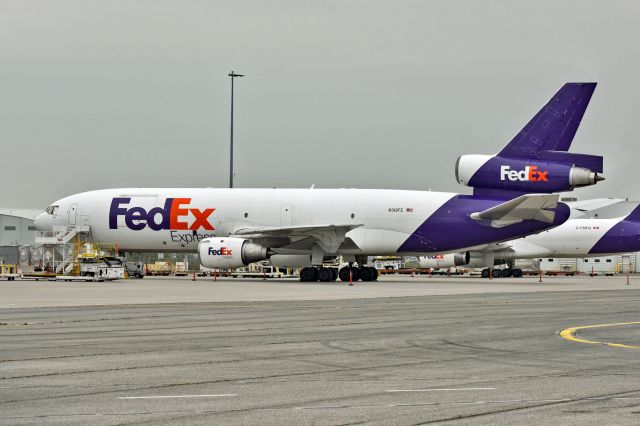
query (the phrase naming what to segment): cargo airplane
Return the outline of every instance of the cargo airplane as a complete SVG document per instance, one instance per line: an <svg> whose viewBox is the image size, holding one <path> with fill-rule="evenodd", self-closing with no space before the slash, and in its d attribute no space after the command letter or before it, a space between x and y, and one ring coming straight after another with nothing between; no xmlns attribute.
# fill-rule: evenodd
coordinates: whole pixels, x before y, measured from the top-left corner
<svg viewBox="0 0 640 426"><path fill-rule="evenodd" d="M219 269L237 268L252 262L267 260L274 266L302 267L300 278L304 281L347 279L376 280L377 270L367 266L367 255L415 255L466 251L477 247L538 233L562 224L569 218L569 208L558 201L558 192L595 184L602 179L602 156L568 153L569 148L595 88L596 83L568 83L563 86L507 145L497 155L463 155L456 161L455 174L459 183L473 188L473 195L424 191L360 189L248 189L184 188L129 188L98 190L73 195L57 201L35 219L36 228L42 231L63 232L69 226L87 226L94 241L115 242L122 251L198 252L202 266ZM323 262L341 255L350 265L340 270L322 267Z"/></svg>

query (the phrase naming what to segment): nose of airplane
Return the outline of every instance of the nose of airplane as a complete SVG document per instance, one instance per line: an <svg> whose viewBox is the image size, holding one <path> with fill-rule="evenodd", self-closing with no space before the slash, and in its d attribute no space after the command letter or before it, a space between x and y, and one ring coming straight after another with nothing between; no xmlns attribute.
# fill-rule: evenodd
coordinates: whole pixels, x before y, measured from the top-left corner
<svg viewBox="0 0 640 426"><path fill-rule="evenodd" d="M37 230L40 231L46 232L47 231L52 231L52 226L53 226L51 217L47 212L43 212L37 216L34 220L34 224Z"/></svg>

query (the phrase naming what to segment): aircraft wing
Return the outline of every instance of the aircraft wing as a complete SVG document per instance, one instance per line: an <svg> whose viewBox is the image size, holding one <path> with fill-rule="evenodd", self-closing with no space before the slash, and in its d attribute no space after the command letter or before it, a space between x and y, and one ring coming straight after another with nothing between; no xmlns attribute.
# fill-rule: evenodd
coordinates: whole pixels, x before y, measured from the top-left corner
<svg viewBox="0 0 640 426"><path fill-rule="evenodd" d="M553 209L557 207L559 194L526 194L483 211L471 213L470 217L475 220L482 221L486 221L492 227L498 228L518 223L527 220L534 220L546 223L553 223L555 215Z"/></svg>
<svg viewBox="0 0 640 426"><path fill-rule="evenodd" d="M286 242L279 251L276 247L275 251L281 253L294 253L309 249L315 243L319 245L326 253L335 253L340 246L345 240L345 234L356 228L363 226L362 224L321 224L317 225L288 226L272 227L250 227L237 229L233 234L254 239L277 238L284 238Z"/></svg>

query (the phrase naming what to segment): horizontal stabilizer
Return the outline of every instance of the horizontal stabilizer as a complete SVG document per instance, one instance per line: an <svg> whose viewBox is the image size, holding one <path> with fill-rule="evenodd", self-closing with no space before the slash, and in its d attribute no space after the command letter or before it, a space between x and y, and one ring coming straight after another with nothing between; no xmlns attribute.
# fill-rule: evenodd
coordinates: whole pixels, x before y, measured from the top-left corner
<svg viewBox="0 0 640 426"><path fill-rule="evenodd" d="M533 220L548 223L553 223L555 215L555 211L551 210L557 207L559 194L526 194L514 199L480 212L471 213L470 217L475 220L489 222L490 226L497 228L519 223L525 220Z"/></svg>
<svg viewBox="0 0 640 426"><path fill-rule="evenodd" d="M610 198L599 198L597 199L592 199L577 201L573 201L565 202L572 210L576 210L582 212L589 212L617 204L624 203L626 199Z"/></svg>

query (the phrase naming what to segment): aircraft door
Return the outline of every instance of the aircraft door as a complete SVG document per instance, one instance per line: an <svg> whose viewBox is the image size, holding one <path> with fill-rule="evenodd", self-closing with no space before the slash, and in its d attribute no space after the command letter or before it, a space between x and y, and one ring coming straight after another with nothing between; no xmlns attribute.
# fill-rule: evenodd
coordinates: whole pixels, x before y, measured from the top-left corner
<svg viewBox="0 0 640 426"><path fill-rule="evenodd" d="M77 205L78 204L72 204L70 207L68 215L68 221L69 225L76 225Z"/></svg>
<svg viewBox="0 0 640 426"><path fill-rule="evenodd" d="M292 206L288 205L284 205L283 207L282 205L281 216L281 226L291 226L292 221L291 217L292 213Z"/></svg>

